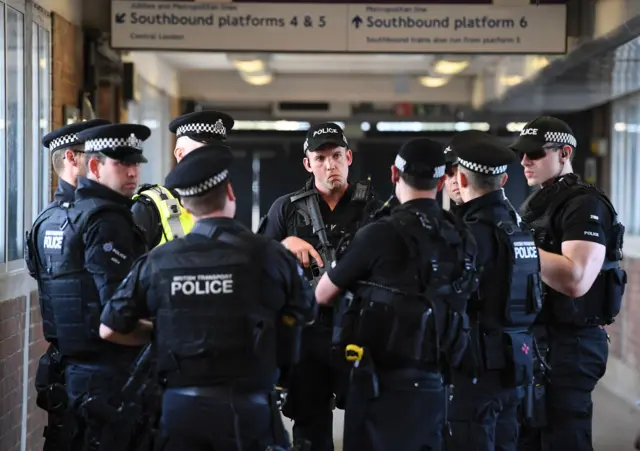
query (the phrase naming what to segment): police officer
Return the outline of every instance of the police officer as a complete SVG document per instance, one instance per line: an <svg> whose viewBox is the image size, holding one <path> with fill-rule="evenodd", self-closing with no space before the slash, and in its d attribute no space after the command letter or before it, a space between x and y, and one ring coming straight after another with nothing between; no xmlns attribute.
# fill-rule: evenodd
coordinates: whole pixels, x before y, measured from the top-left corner
<svg viewBox="0 0 640 451"><path fill-rule="evenodd" d="M516 216L506 203L501 188L506 182L508 165L517 161L513 152L488 134L469 132L458 133L455 146L458 162L457 178L463 203L458 211L470 228L478 244L478 267L482 270L478 292L472 296L468 308L471 327L471 341L461 365L453 374L453 398L450 414L453 435L449 449L455 451L516 451L518 435L518 410L525 391L532 384L534 344L529 329L541 308L541 292L540 265L534 239L530 231L521 229Z"/></svg>
<svg viewBox="0 0 640 451"><path fill-rule="evenodd" d="M460 195L460 191L457 178L458 164L456 155L452 148L452 144L444 148L446 164L446 170L445 189L450 201L449 210L456 215L459 205L462 204L462 199Z"/></svg>
<svg viewBox="0 0 640 451"><path fill-rule="evenodd" d="M78 417L78 424L71 449L80 450L100 444L107 449L122 449L127 439L127 424L108 423L90 408L99 404L113 402L126 380L129 366L139 352L138 348L118 346L102 341L98 335L99 317L101 309L127 274L134 259L147 251L142 236L138 236L130 213L131 197L137 185L139 171L138 164L147 161L142 154L142 143L151 133L145 126L125 124L94 126L77 133L78 141L84 144L86 177L79 177L73 205L61 204L44 223L37 224L35 229L37 262L43 298L51 305L56 322L57 341L60 352L67 360L66 373L67 393Z"/></svg>
<svg viewBox="0 0 640 451"><path fill-rule="evenodd" d="M594 187L585 183L573 172L571 161L577 142L572 130L565 122L553 117L541 116L526 124L517 140L511 147L522 155L521 163L529 186L542 186L528 198L523 207L523 220L535 230L541 263L541 272L546 291L544 308L540 316L547 326L549 351L548 362L551 369L547 393L548 446L551 451L562 450L592 451L592 391L605 372L608 355L608 340L604 326L610 324L619 312L626 281L626 273L620 267L624 226L618 222L615 210L606 195Z"/></svg>
<svg viewBox="0 0 640 451"><path fill-rule="evenodd" d="M139 322L140 318L155 317L155 337L158 372L165 385L162 410L162 428L167 450L216 451L265 450L269 446L289 447L282 421L277 408L274 390L280 366L287 367L297 362L301 327L314 318L313 294L295 258L276 242L254 234L235 220L236 199L228 178L232 157L230 150L222 144L212 144L193 151L180 162L167 177L165 186L179 193L185 208L198 220L190 234L154 249L135 264L129 276L109 303L102 315L101 336L108 340L136 345L149 340L149 328Z"/></svg>
<svg viewBox="0 0 640 451"><path fill-rule="evenodd" d="M95 126L108 124L108 121L98 119L67 125L48 134L43 138L42 143L52 154L53 167L58 177L59 184L54 196L54 200L38 215L31 230L27 234L25 242L26 249L25 258L30 275L39 283L39 296L44 338L50 345L45 354L41 357L36 375L37 405L48 412L48 425L45 431L45 450L54 449L65 449L67 437L62 434L68 432L68 419L65 414L67 406L64 372L64 362L58 350L56 323L51 299L46 288L41 286L40 269L39 261L43 261L43 256L37 254L37 244L43 232L48 229L48 222L60 204L73 202L77 178L86 174L86 165L84 159L84 145L79 142L76 133Z"/></svg>
<svg viewBox="0 0 640 451"><path fill-rule="evenodd" d="M452 214L441 209L436 200L437 193L444 186L446 165L442 145L423 138L409 141L402 146L391 169L396 196L401 204L389 216L360 229L339 263L321 278L315 293L319 305L331 303L343 290L354 290L354 297L336 320L336 337L345 346L348 359L358 361L352 375L345 416L344 451L369 450L440 450L447 400L443 382L443 371L447 365L458 363L468 343L466 306L468 298L477 287L477 277L475 269L476 243L465 225Z"/></svg>
<svg viewBox="0 0 640 451"><path fill-rule="evenodd" d="M144 184L134 196L133 213L135 222L143 231L150 249L178 237L183 236L189 232L193 226L194 222L190 214L182 207L176 194L163 186ZM169 130L176 135L174 155L178 163L190 152L209 143L215 142L226 141L228 131L232 129L235 121L229 115L220 112L207 110L182 115L173 120L169 125Z"/></svg>
<svg viewBox="0 0 640 451"><path fill-rule="evenodd" d="M312 176L301 191L280 197L274 202L257 232L279 241L296 256L306 269L306 277L315 283L341 253L357 229L369 220L369 216L380 206L368 181L353 184L348 181L348 171L354 157L342 129L336 123L324 123L309 127L303 147L304 154L303 165ZM311 441L311 451L327 451L333 449L332 430L333 426L332 413L334 394L338 394L337 405L342 408L342 396L347 377L346 368L341 369L331 364L331 330L333 323L333 309L325 307L320 309L315 325L304 330L302 357L287 383L289 392L283 413L294 420L293 434L295 442ZM314 232L312 214L318 212L329 243L323 243L319 235ZM313 205L309 211L309 201Z"/></svg>
<svg viewBox="0 0 640 451"><path fill-rule="evenodd" d="M69 202L73 200L78 177L86 175L86 166L84 160L84 145L78 141L77 133L93 127L110 124L109 121L101 119L95 119L86 121L70 124L60 128L44 136L41 143L52 153L52 165L58 177L58 187L54 195L54 201L61 202Z"/></svg>

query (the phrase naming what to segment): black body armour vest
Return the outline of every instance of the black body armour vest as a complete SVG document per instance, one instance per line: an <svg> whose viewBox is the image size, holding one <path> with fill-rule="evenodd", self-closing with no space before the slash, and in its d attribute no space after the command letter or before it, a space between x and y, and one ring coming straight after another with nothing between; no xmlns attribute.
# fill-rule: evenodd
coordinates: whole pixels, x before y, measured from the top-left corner
<svg viewBox="0 0 640 451"><path fill-rule="evenodd" d="M67 357L84 358L90 357L116 346L99 338L100 317L102 308L98 290L92 275L85 269L85 247L83 241L83 234L90 219L98 212L123 210L129 216L129 210L101 198L83 200L74 204L65 203L58 206L51 206L38 217L28 237L27 246L36 252L29 252L28 265L30 274L38 280L40 300L45 326L45 335L54 334L61 354Z"/></svg>
<svg viewBox="0 0 640 451"><path fill-rule="evenodd" d="M535 344L530 329L542 307L542 287L539 257L533 234L519 225L507 210L498 218L486 211L480 211L465 219L469 221L477 221L488 225L493 229L494 237L498 244L497 260L502 265L497 268L482 268L486 278L493 271L508 271L507 286L498 286L485 282L471 299L469 305L469 314L472 325L472 342L468 350L468 355L463 367L469 368L474 376L485 370L493 371L498 370L502 371L502 381L505 388L517 387L528 384L533 376L533 356Z"/></svg>
<svg viewBox="0 0 640 451"><path fill-rule="evenodd" d="M601 270L592 286L586 294L579 298L571 298L545 285L545 305L541 316L547 324L557 324L584 327L611 324L620 311L627 280L627 274L620 266L625 228L619 221L615 209L605 194L595 187L585 183L574 174L567 174L553 184L534 193L524 202L522 214L523 220L533 229L538 247L557 254L562 254L561 245L560 225L555 222L563 208L565 208L569 200L582 195L596 196L606 204L613 218L613 227L605 231L607 240L605 260Z"/></svg>
<svg viewBox="0 0 640 451"><path fill-rule="evenodd" d="M277 356L278 313L261 300L262 269L264 265L266 240L248 231L228 232L214 225L198 222L184 239L161 246L151 253L148 260L150 266L152 293L158 303L156 330L157 338L158 372L168 387L183 386L209 386L231 383L246 389L269 389L274 385L277 372Z"/></svg>
<svg viewBox="0 0 640 451"><path fill-rule="evenodd" d="M442 363L457 366L468 343L469 322L466 311L468 298L477 288L478 281L475 265L477 250L475 240L463 223L446 211L442 220L429 217L421 211L402 207L381 220L392 225L404 242L407 255L406 269L389 276L370 281L359 282L352 299L343 305L343 311L339 312L334 329L334 344L340 346L352 344L367 348L378 367L393 369L405 367L439 370Z"/></svg>
<svg viewBox="0 0 640 451"><path fill-rule="evenodd" d="M67 209L71 204L67 203L53 202L40 213L34 222L33 228L25 233L24 256L27 269L31 277L37 281L39 292L39 301L43 327L43 334L46 341L57 344L57 333L55 319L50 299L46 301L43 295L40 273L41 268L38 264L36 234L37 236L37 230L42 228L42 224L46 224L55 212L54 210L60 208Z"/></svg>
<svg viewBox="0 0 640 451"><path fill-rule="evenodd" d="M329 239L339 258L342 253L343 253L356 231L369 219L371 202L374 197L369 181L361 181L356 184L348 207L349 209L341 223L332 229L327 231ZM319 243L318 237L314 234L312 224L305 224L305 213L298 210L296 203L291 205L291 212L287 212L287 234L290 236L296 236L310 243L318 249ZM312 183L307 183L304 188L292 196L293 199L310 190L314 190Z"/></svg>

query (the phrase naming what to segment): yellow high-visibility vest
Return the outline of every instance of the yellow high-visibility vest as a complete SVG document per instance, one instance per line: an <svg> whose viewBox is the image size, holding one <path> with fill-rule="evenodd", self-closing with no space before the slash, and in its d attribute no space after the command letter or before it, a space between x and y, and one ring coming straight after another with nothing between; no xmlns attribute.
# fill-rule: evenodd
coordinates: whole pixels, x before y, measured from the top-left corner
<svg viewBox="0 0 640 451"><path fill-rule="evenodd" d="M195 222L191 214L183 208L179 201L167 188L157 185L134 195L133 200L137 200L140 196L144 196L152 200L158 212L160 217L163 234L162 238L158 245L161 245L176 238L182 237L189 233L194 226Z"/></svg>

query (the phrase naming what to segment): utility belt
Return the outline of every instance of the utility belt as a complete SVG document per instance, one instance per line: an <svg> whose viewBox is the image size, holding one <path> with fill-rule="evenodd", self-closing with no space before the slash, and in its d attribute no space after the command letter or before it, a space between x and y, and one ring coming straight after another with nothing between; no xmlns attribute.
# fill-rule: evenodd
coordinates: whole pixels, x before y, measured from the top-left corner
<svg viewBox="0 0 640 451"><path fill-rule="evenodd" d="M359 297L351 295L340 302L334 325L332 342L334 346L343 347L353 344L367 348L377 365L400 368L409 367L423 368L425 364L437 366L440 362L439 336L434 325L435 319L432 307L420 302L404 302L400 297L386 302L381 300L367 300L363 302ZM392 288L379 286L391 293L402 293Z"/></svg>
<svg viewBox="0 0 640 451"><path fill-rule="evenodd" d="M529 385L533 379L533 372L534 338L528 330L497 330L484 332L477 329L471 333L477 336L473 341L475 348L471 350L477 356L481 356L481 360L475 364L480 370L493 371L500 371L502 387L507 388L513 388Z"/></svg>
<svg viewBox="0 0 640 451"><path fill-rule="evenodd" d="M263 405L269 405L271 401L279 399L279 395L274 389L272 392L256 391L245 391L236 389L233 385L225 384L224 385L208 386L177 387L165 389L165 394L176 394L191 397L201 397L220 398L224 401L228 401L230 396L240 397L254 404Z"/></svg>
<svg viewBox="0 0 640 451"><path fill-rule="evenodd" d="M377 374L380 388L390 390L418 390L443 386L443 377L441 372L435 367L428 369L407 368L397 369L378 369Z"/></svg>
<svg viewBox="0 0 640 451"><path fill-rule="evenodd" d="M161 384L164 389L174 389L186 387L223 386L236 381L242 380L245 384L235 384L238 390L243 390L247 391L254 390L268 390L272 385L272 374L264 374L264 380L259 379L259 375L253 374L250 375L246 374L247 370L241 368L239 363L234 362L224 369L224 374L222 374L220 369L214 370L211 366L209 359L201 358L196 359L181 359L176 368L159 372L159 377Z"/></svg>

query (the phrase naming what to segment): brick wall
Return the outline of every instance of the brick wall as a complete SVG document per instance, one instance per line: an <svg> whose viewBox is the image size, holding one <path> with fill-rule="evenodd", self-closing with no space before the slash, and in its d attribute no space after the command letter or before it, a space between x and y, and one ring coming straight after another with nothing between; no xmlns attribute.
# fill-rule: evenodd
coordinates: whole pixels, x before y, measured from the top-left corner
<svg viewBox="0 0 640 451"><path fill-rule="evenodd" d="M47 348L48 344L44 339L42 328L42 323L37 292L31 293L30 312L29 337L28 389L27 402L27 451L34 451L43 449L44 440L42 436L42 432L47 422L47 417L46 412L36 406L35 376L40 358Z"/></svg>
<svg viewBox="0 0 640 451"><path fill-rule="evenodd" d="M624 267L628 274L628 282L623 303L623 309L616 322L607 328L611 340L610 347L610 355L615 358L619 359L633 368L640 373L640 259L632 258L624 259Z"/></svg>
<svg viewBox="0 0 640 451"><path fill-rule="evenodd" d="M628 282L623 301L622 311L614 323L606 328L610 338L609 353L609 360L606 373L601 384L631 404L635 404L640 398L640 256L635 252L632 257L625 256L623 264L628 276Z"/></svg>
<svg viewBox="0 0 640 451"><path fill-rule="evenodd" d="M81 29L53 12L52 20L52 130L61 127L64 121L63 109L65 105L73 107L77 106L79 94L83 86L83 34ZM53 193L57 187L57 175L52 171L51 187Z"/></svg>
<svg viewBox="0 0 640 451"><path fill-rule="evenodd" d="M0 302L0 451L20 451L22 418L23 384L23 359L25 320L25 306L26 300L24 297L8 300Z"/></svg>

